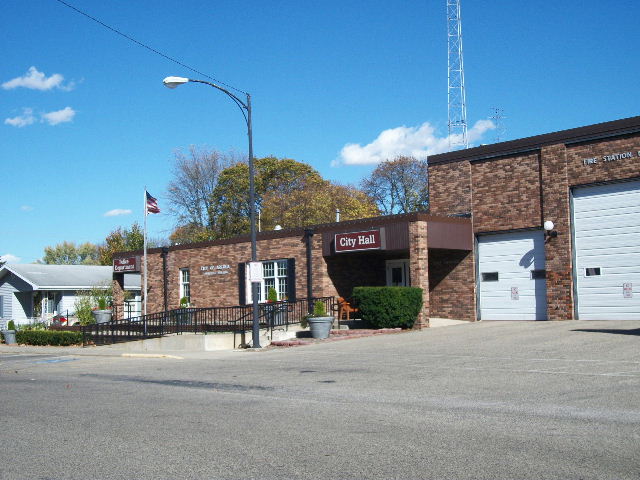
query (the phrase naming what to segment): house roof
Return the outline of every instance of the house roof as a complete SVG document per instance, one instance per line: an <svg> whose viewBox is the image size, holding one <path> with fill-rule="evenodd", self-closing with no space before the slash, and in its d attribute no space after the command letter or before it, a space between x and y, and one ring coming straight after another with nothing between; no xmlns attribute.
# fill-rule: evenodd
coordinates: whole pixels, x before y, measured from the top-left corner
<svg viewBox="0 0 640 480"><path fill-rule="evenodd" d="M9 272L14 274L32 286L34 290L67 290L89 289L95 286L108 285L112 282L113 268L110 266L62 265L22 264L7 264L0 269L0 279ZM131 290L140 289L140 274L128 274L124 276L125 288Z"/></svg>

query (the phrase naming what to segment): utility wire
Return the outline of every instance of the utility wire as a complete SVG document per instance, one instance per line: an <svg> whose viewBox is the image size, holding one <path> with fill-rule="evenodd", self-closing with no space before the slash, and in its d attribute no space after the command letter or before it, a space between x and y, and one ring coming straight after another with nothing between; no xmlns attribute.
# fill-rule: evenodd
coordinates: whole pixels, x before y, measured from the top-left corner
<svg viewBox="0 0 640 480"><path fill-rule="evenodd" d="M211 80L216 83L246 95L248 93L239 89L220 81L181 62L149 46L114 28L63 0L56 0L56 1L95 22L109 30L144 48L152 52L197 74L201 75Z"/></svg>

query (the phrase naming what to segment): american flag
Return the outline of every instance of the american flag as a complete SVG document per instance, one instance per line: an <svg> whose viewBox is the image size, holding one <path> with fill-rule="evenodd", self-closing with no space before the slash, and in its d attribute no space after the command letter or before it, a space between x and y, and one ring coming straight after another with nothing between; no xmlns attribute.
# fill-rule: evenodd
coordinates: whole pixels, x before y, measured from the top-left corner
<svg viewBox="0 0 640 480"><path fill-rule="evenodd" d="M156 214L161 212L157 204L157 199L152 196L147 192L146 193L146 213L152 213Z"/></svg>

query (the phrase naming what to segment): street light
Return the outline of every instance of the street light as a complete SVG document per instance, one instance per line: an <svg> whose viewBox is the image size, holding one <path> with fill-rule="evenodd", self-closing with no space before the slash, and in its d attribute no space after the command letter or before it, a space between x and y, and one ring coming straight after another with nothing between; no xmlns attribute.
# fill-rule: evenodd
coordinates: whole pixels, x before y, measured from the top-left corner
<svg viewBox="0 0 640 480"><path fill-rule="evenodd" d="M239 107L247 124L248 142L250 192L249 196L250 206L250 226L251 248L251 262L257 262L257 238L256 229L254 167L252 136L252 121L251 98L250 94L245 92L247 101L243 101L235 95L223 87L207 81L190 79L183 77L169 76L162 81L166 87L173 89L188 82L201 83L211 86L223 92L233 100L235 104ZM259 337L258 290L259 286L257 282L251 282L253 312L252 333L252 340L253 348L260 348Z"/></svg>

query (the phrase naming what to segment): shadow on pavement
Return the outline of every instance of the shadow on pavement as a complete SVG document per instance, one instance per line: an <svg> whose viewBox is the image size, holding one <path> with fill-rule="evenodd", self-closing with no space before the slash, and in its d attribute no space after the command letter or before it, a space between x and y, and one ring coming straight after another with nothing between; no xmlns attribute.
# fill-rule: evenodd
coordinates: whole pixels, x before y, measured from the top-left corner
<svg viewBox="0 0 640 480"><path fill-rule="evenodd" d="M627 335L633 335L640 336L640 328L632 329L599 329L596 328L592 329L575 329L571 331L578 332L604 333L616 334Z"/></svg>

